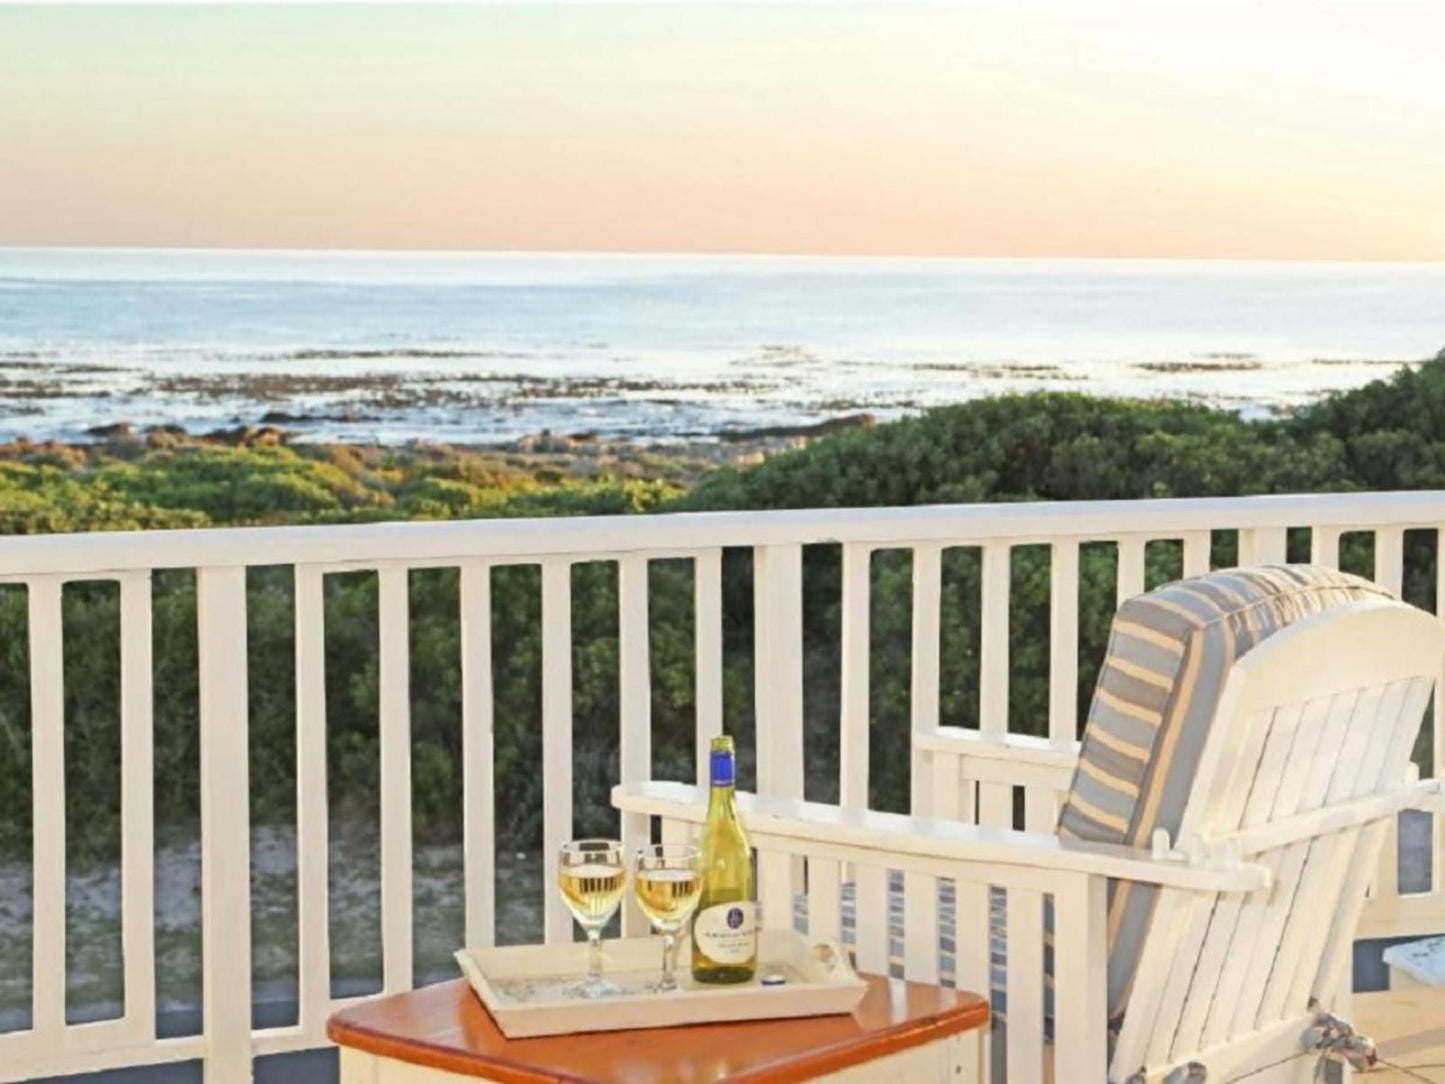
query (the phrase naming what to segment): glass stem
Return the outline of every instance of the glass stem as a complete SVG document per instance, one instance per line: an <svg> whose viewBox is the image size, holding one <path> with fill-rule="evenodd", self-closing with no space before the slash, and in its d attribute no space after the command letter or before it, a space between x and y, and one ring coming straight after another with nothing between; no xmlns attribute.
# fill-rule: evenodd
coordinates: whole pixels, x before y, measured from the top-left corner
<svg viewBox="0 0 1445 1084"><path fill-rule="evenodd" d="M589 958L588 981L595 984L601 981L602 973L602 963L600 929L590 928L587 932L589 947Z"/></svg>
<svg viewBox="0 0 1445 1084"><path fill-rule="evenodd" d="M665 989L670 989L675 986L675 980L674 973L675 969L676 937L674 933L664 933L663 938L663 974L661 986Z"/></svg>

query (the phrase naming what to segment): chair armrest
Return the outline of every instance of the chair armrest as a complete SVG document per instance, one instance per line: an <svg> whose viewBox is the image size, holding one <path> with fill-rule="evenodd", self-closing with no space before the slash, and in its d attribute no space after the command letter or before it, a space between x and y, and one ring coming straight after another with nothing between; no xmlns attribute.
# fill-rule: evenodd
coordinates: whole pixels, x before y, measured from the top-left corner
<svg viewBox="0 0 1445 1084"><path fill-rule="evenodd" d="M1057 743L1045 738L1019 734L995 734L955 727L936 727L913 733L914 748L930 753L950 755L959 757L960 779L1039 787L1065 792L1070 787L1080 751L1079 742Z"/></svg>
<svg viewBox="0 0 1445 1084"><path fill-rule="evenodd" d="M1210 858L1188 858L1175 852L1159 855L1132 848L1060 838L1053 834L1022 831L749 794L738 793L738 811L744 827L760 845L769 840L789 841L796 852L806 854L808 842L878 852L877 867L898 867L913 859L1010 866L1085 874L1195 890L1251 892L1269 886L1271 877L1266 867ZM701 824L706 814L707 789L682 783L650 782L619 785L612 790L613 805L620 810Z"/></svg>

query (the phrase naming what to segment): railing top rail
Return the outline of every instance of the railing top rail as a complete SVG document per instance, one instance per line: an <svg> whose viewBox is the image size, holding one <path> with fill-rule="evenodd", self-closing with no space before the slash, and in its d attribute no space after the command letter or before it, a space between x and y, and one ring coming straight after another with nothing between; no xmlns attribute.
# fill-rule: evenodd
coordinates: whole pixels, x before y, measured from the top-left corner
<svg viewBox="0 0 1445 1084"><path fill-rule="evenodd" d="M280 564L371 564L387 561L443 563L482 558L585 558L635 552L688 553L720 547L785 544L852 543L884 547L926 543L975 544L989 541L1040 542L1060 537L1109 539L1139 532L1162 538L1213 528L1435 526L1445 522L1445 491L1272 495L1231 498L1153 499L1070 502L1054 501L876 508L837 508L618 516L382 523L321 526L217 528L131 532L105 532L0 538L0 576L111 574L128 570Z"/></svg>

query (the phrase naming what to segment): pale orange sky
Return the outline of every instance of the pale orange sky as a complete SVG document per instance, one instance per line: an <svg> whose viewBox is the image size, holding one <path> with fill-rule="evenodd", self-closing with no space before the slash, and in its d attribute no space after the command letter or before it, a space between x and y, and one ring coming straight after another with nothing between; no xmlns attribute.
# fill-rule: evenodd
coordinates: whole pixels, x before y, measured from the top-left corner
<svg viewBox="0 0 1445 1084"><path fill-rule="evenodd" d="M1440 65L1445 5L1074 1L940 6L704 5L0 7L0 244L1206 257L1445 260L1445 81Z"/></svg>

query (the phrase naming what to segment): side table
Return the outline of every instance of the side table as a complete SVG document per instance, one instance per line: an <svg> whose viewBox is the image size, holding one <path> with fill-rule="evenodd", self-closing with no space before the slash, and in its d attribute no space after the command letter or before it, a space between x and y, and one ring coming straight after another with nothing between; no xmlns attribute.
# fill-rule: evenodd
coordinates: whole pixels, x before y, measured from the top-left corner
<svg viewBox="0 0 1445 1084"><path fill-rule="evenodd" d="M338 1012L328 1023L328 1036L340 1046L341 1084L458 1084L479 1079L518 1084L786 1084L799 1081L982 1084L989 1012L987 1000L972 993L869 975L867 993L853 1014L770 1021L756 1021L507 1040L465 982L458 980L386 997Z"/></svg>

